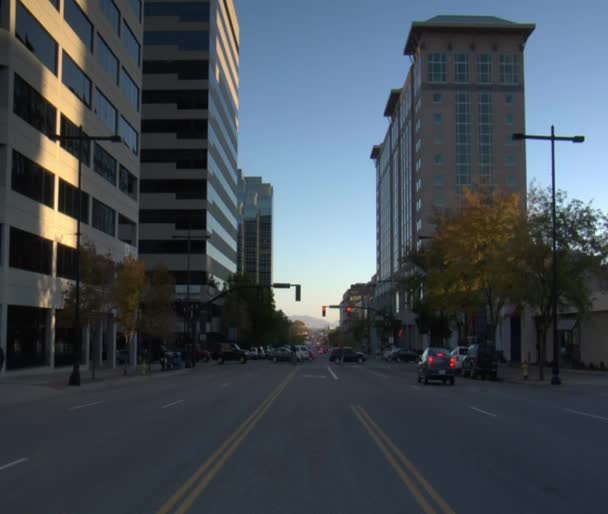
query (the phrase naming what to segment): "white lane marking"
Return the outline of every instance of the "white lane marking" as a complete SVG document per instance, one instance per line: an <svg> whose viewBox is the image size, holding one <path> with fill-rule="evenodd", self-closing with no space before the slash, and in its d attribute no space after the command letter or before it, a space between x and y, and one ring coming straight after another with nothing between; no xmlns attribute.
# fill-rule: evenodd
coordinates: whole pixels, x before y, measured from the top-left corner
<svg viewBox="0 0 608 514"><path fill-rule="evenodd" d="M221 388L225 388L230 386L232 384L229 382L225 382L220 385Z"/></svg>
<svg viewBox="0 0 608 514"><path fill-rule="evenodd" d="M9 463L2 466L0 466L0 471L7 469L25 462L29 460L28 458L23 458L19 459Z"/></svg>
<svg viewBox="0 0 608 514"><path fill-rule="evenodd" d="M161 407L161 408L165 409L184 402L184 400L179 400L172 402L165 405Z"/></svg>
<svg viewBox="0 0 608 514"><path fill-rule="evenodd" d="M608 417L605 417L576 410L565 408L564 411L574 414L604 421L608 421Z"/></svg>
<svg viewBox="0 0 608 514"><path fill-rule="evenodd" d="M411 385L410 387L415 390L420 390L420 387L416 385Z"/></svg>
<svg viewBox="0 0 608 514"><path fill-rule="evenodd" d="M93 402L85 404L75 406L68 409L70 411L74 411L82 409L101 404L105 403L106 402L102 400L102 401Z"/></svg>
<svg viewBox="0 0 608 514"><path fill-rule="evenodd" d="M319 375L303 374L302 377L305 378L319 378L326 379L326 375Z"/></svg>
<svg viewBox="0 0 608 514"><path fill-rule="evenodd" d="M337 381L338 379L338 377L328 365L327 368L330 374L332 375L333 379Z"/></svg>
<svg viewBox="0 0 608 514"><path fill-rule="evenodd" d="M478 412L491 417L496 417L497 415L493 413L477 408L473 406L469 406L471 409Z"/></svg>

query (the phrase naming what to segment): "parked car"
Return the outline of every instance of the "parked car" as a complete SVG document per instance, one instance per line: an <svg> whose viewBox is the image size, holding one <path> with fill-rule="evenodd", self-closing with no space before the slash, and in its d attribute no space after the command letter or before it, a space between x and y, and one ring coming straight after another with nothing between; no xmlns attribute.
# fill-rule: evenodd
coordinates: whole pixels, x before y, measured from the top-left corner
<svg viewBox="0 0 608 514"><path fill-rule="evenodd" d="M388 360L394 362L414 362L418 359L418 354L413 350L402 348L397 348L391 352L387 359Z"/></svg>
<svg viewBox="0 0 608 514"><path fill-rule="evenodd" d="M251 347L251 348L244 350L248 360L258 360L259 358L259 353L257 348L255 347Z"/></svg>
<svg viewBox="0 0 608 514"><path fill-rule="evenodd" d="M364 353L355 351L350 347L346 347L342 349L338 348L334 349L330 355L329 362L340 362L341 359L344 362L356 362L361 364L367 360Z"/></svg>
<svg viewBox="0 0 608 514"><path fill-rule="evenodd" d="M296 352L289 346L278 347L273 353L272 358L273 363L284 362L289 362L298 363L298 358Z"/></svg>
<svg viewBox="0 0 608 514"><path fill-rule="evenodd" d="M258 349L258 358L264 360L262 359L266 359L266 352L264 348L265 347L260 346Z"/></svg>
<svg viewBox="0 0 608 514"><path fill-rule="evenodd" d="M451 356L449 350L444 348L432 347L428 347L423 353L417 365L417 377L418 383L423 382L428 385L429 380L441 380L444 384L449 381L450 385L454 385L455 381L455 358Z"/></svg>
<svg viewBox="0 0 608 514"><path fill-rule="evenodd" d="M295 351L298 358L302 361L307 361L311 360L308 348L304 345L294 345Z"/></svg>
<svg viewBox="0 0 608 514"><path fill-rule="evenodd" d="M484 379L488 377L496 380L498 367L498 355L494 346L486 344L473 344L468 347L466 356L463 362L462 372L464 376L469 376L474 379L480 376Z"/></svg>
<svg viewBox="0 0 608 514"><path fill-rule="evenodd" d="M218 364L222 364L226 361L237 361L244 365L247 361L247 356L244 350L243 350L235 343L223 342L225 343L216 343L211 353L212 358L217 361Z"/></svg>
<svg viewBox="0 0 608 514"><path fill-rule="evenodd" d="M456 346L450 353L451 356L455 358L455 362L456 364L455 369L457 373L461 372L463 367L463 363L468 353L468 346Z"/></svg>

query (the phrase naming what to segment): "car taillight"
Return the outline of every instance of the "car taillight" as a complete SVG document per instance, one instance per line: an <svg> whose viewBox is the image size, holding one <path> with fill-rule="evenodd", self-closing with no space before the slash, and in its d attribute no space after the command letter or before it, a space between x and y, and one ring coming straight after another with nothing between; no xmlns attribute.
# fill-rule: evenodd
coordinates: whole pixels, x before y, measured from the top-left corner
<svg viewBox="0 0 608 514"><path fill-rule="evenodd" d="M450 368L455 368L456 364L455 359L456 358L452 357L450 359Z"/></svg>
<svg viewBox="0 0 608 514"><path fill-rule="evenodd" d="M444 356L445 355L441 352L440 351L437 355L438 357L443 358Z"/></svg>
<svg viewBox="0 0 608 514"><path fill-rule="evenodd" d="M431 355L428 359L428 363L431 364L433 364L434 360L434 357L432 356Z"/></svg>

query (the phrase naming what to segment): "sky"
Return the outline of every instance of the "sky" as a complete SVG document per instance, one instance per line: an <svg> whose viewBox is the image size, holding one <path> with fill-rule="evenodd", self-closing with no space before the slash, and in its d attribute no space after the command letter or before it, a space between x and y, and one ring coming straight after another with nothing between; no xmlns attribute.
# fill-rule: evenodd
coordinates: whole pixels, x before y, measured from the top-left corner
<svg viewBox="0 0 608 514"><path fill-rule="evenodd" d="M601 148L608 143L605 119L608 114L608 77L606 28L608 5L604 0L512 0L508 2L433 0L414 2L407 0L235 0L241 30L240 51L240 109L239 164L246 175L260 176L274 185L274 281L302 284L302 302L295 302L293 290L275 290L276 305L288 314L321 317L321 305L338 304L350 284L369 281L375 271L375 167L369 157L372 146L381 142L389 125L383 114L390 89L403 86L411 61L402 54L412 21L423 21L440 14L494 15L518 22L537 24L525 49L526 133L548 134L553 123L559 136L585 135L585 144L558 143L556 147L556 184L572 198L593 202L594 206L608 212L607 165ZM527 144L527 182L550 186L550 144L531 140ZM336 320L337 310L329 310L327 320Z"/></svg>

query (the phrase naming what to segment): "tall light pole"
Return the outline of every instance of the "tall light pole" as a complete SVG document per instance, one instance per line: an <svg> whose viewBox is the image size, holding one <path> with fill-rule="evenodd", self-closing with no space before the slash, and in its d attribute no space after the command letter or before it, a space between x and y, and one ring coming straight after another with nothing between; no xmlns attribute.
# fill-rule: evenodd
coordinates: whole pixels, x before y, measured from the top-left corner
<svg viewBox="0 0 608 514"><path fill-rule="evenodd" d="M78 168L77 191L77 215L75 281L76 282L75 301L75 312L74 323L75 337L73 355L73 368L69 379L68 385L80 385L81 332L80 313L80 267L81 233L81 224L82 210L81 206L82 192L82 165L83 141L101 141L122 142L122 138L118 135L108 136L91 136L83 134L82 125L80 125L78 135L71 135L55 134L50 136L51 140L60 142L71 141L78 141Z"/></svg>
<svg viewBox="0 0 608 514"><path fill-rule="evenodd" d="M556 385L561 384L560 373L560 347L558 339L557 319L558 313L558 285L557 262L557 240L556 217L555 153L555 141L568 141L574 143L584 143L584 136L556 136L553 124L550 135L532 135L521 133L513 133L512 140L523 140L527 139L538 140L547 140L551 142L551 170L552 192L552 287L553 337L553 363L551 384ZM538 359L545 359L544 355Z"/></svg>

